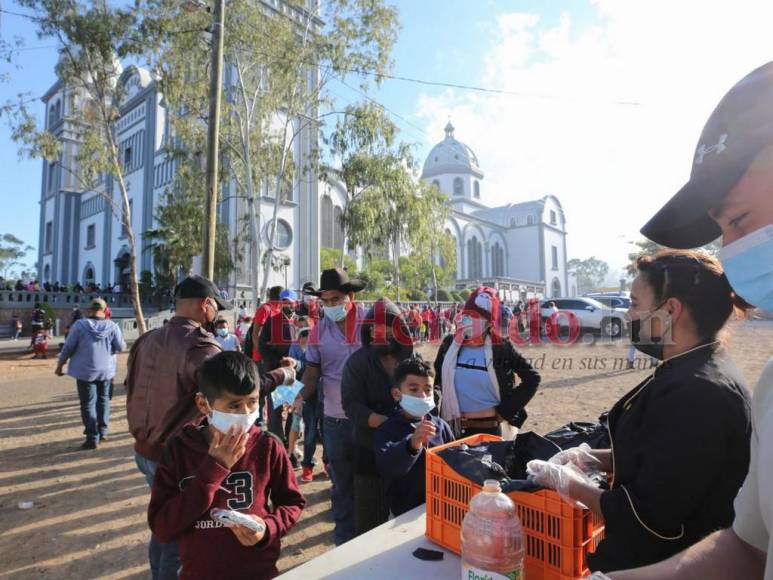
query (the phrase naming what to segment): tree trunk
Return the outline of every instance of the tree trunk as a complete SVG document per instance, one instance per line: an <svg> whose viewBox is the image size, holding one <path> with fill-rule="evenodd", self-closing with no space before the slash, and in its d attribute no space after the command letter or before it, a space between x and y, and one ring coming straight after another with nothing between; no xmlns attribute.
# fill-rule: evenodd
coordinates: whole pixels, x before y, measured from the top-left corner
<svg viewBox="0 0 773 580"><path fill-rule="evenodd" d="M430 260L431 264L431 270L433 286L435 307L437 307L438 303L438 287L434 256L435 248L434 239L431 244Z"/></svg>
<svg viewBox="0 0 773 580"><path fill-rule="evenodd" d="M276 181L274 205L272 219L271 235L268 246L266 264L261 291L261 298L265 297L267 293L269 280L269 276L273 259L276 241L278 214L281 201L281 187L285 172L285 167L287 156L286 131L287 133L287 123L286 121L282 139L282 152L280 162L279 170Z"/></svg>
<svg viewBox="0 0 773 580"><path fill-rule="evenodd" d="M398 239L395 239L393 243L394 266L395 270L396 299L399 304L401 299L400 290L400 278L399 257L399 253L398 249L399 243Z"/></svg>
<svg viewBox="0 0 773 580"><path fill-rule="evenodd" d="M342 224L342 246L340 260L340 268L344 269L345 261L345 257L347 249L347 229L345 225L346 224Z"/></svg>
<svg viewBox="0 0 773 580"><path fill-rule="evenodd" d="M130 279L130 291L138 331L140 335L144 334L147 330L146 323L141 303L138 281L136 262L136 244L131 219L131 212L128 193L118 158L117 150L114 141L110 138L108 142L114 170L114 175L118 184L122 199L122 212L121 221L126 229L129 249Z"/></svg>

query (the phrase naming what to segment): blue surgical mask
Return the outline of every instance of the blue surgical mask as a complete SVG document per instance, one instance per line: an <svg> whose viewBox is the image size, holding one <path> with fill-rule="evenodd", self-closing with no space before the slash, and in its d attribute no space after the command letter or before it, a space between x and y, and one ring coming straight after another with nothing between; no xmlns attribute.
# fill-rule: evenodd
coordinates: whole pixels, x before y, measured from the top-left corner
<svg viewBox="0 0 773 580"><path fill-rule="evenodd" d="M408 395L402 394L400 401L400 406L405 412L413 417L419 418L423 417L435 408L435 402L433 397L431 396L425 398L421 397L416 397Z"/></svg>
<svg viewBox="0 0 773 580"><path fill-rule="evenodd" d="M773 311L773 223L751 233L722 248L719 254L725 273L734 291L747 302L765 311Z"/></svg>
<svg viewBox="0 0 773 580"><path fill-rule="evenodd" d="M324 315L330 319L335 322L339 322L345 319L346 313L346 301L336 306L323 306Z"/></svg>

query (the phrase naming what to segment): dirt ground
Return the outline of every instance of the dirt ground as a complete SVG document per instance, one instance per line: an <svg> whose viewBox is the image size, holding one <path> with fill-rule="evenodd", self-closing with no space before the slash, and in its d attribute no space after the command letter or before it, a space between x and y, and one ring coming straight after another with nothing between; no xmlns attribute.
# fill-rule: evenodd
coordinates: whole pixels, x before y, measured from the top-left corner
<svg viewBox="0 0 773 580"><path fill-rule="evenodd" d="M31 360L29 355L0 355L0 553L0 578L147 578L146 547L149 535L144 514L149 495L147 485L135 466L131 438L127 432L124 388L117 383L112 409L110 438L96 451L81 451L82 431L74 379L54 377L55 360ZM636 360L640 369L624 370L625 345L581 344L570 347L547 345L523 347L523 353L541 367L542 385L530 406L526 429L544 433L571 420L593 420L647 375L645 360ZM284 571L333 548L329 479L315 475L315 482L301 486L309 502L300 521L283 541L283 556L278 565ZM765 362L773 353L773 321L732 324L728 347L752 388ZM435 347L425 344L420 351L431 359L434 355ZM34 501L33 509L19 509L21 501ZM122 380L126 357L121 356L119 376Z"/></svg>

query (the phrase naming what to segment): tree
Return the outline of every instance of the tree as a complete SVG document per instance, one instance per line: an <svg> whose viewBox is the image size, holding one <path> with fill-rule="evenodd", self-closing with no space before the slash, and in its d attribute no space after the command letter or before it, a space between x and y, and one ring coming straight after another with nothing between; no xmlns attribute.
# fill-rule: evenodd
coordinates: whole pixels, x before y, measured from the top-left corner
<svg viewBox="0 0 773 580"><path fill-rule="evenodd" d="M153 254L154 262L157 278L163 280L165 287L174 287L181 272L187 273L192 267L194 257L202 253L203 243L203 230L204 192L202 188L191 187L187 190L174 188L165 194L156 213L156 220L158 227L146 231L143 235L150 243L148 248ZM238 249L238 238L232 242L236 249L232 250L229 229L223 224L218 224L216 239L216 253L215 274L216 280L225 280L235 267L235 261L242 259ZM182 169L183 176L187 173Z"/></svg>
<svg viewBox="0 0 773 580"><path fill-rule="evenodd" d="M320 266L322 270L335 268L340 266L339 259L339 250L335 248L321 247L320 250ZM356 264L353 258L349 256L345 256L343 265L342 267L351 273L356 271Z"/></svg>
<svg viewBox="0 0 773 580"><path fill-rule="evenodd" d="M35 249L12 234L7 233L0 235L0 270L4 278L8 278L11 268L24 265L21 261L30 251Z"/></svg>
<svg viewBox="0 0 773 580"><path fill-rule="evenodd" d="M34 116L27 108L28 99L20 94L16 103L7 105L4 110L11 118L13 138L23 155L58 163L62 171L71 176L82 192L94 191L104 199L123 227L129 252L130 286L127 290L131 295L139 334L145 333L146 326L139 293L137 265L136 238L132 225L130 201L125 179L124 162L120 157L116 126L123 97L123 88L117 81L121 71L120 58L140 58L147 49L140 0L132 7L119 7L91 0L82 3L75 0L18 0L18 4L32 11L38 37L56 41L60 47L60 58L56 72L69 92L67 132L77 146L74 154L64 154L62 141L46 130L39 128ZM118 192L105 188L109 176Z"/></svg>
<svg viewBox="0 0 773 580"><path fill-rule="evenodd" d="M451 211L447 196L439 191L436 186L419 181L419 201L417 209L423 218L420 222L420 228L415 234L415 249L417 254L424 257L428 264L431 274L432 296L437 294L439 286L450 283L455 267L448 267L456 264L456 244L453 236L446 231L445 225L450 215ZM440 264L447 265L441 268Z"/></svg>
<svg viewBox="0 0 773 580"><path fill-rule="evenodd" d="M396 290L396 299L400 301L400 257L403 249L411 246L418 241L418 234L421 230L423 217L421 213L420 198L416 194L417 187L411 171L413 160L406 145L400 145L396 151L383 156L378 161L380 168L374 172L374 181L368 190L350 203L345 219L350 233L351 241L356 245L385 247L390 251L393 267L393 284Z"/></svg>
<svg viewBox="0 0 773 580"><path fill-rule="evenodd" d="M353 217L346 215L350 204L378 180L377 173L382 166L379 161L392 147L397 130L396 126L389 118L381 106L370 102L348 106L338 120L329 140L331 156L341 165L336 173L345 187L347 202L342 215L343 242L340 254L340 265L343 266L347 250L347 227ZM352 226L358 229L358 223Z"/></svg>
<svg viewBox="0 0 773 580"><path fill-rule="evenodd" d="M319 3L289 1L286 10L276 11L265 6L258 9L250 0L229 0L225 26L225 59L234 77L224 90L221 132L223 178L234 182L238 197L246 198L250 217L250 257L253 287L257 290L260 249L260 191L273 198L273 213L270 221L267 264L279 250L276 246L277 221L282 200L301 179L316 179L317 159L316 134L324 116L336 114L326 86L331 80L345 76L357 78L364 87L388 70L390 52L395 40L397 11L380 0L329 0ZM207 128L207 48L198 34L176 34L180 30L201 30L206 24L206 14L181 15L178 0L151 0L153 13L159 14L160 60L165 95L175 116L175 130L184 146L191 148L203 143ZM268 287L270 268L265 268L259 293L263 297ZM302 152L296 160L292 152L297 149ZM331 110L320 116L322 105ZM316 12L308 12L308 5L315 6ZM298 141L302 135L310 135L309 139Z"/></svg>
<svg viewBox="0 0 773 580"><path fill-rule="evenodd" d="M585 292L593 290L601 286L609 271L609 264L592 256L586 259L573 259L568 262L568 267L575 270L577 278L578 288L578 292Z"/></svg>

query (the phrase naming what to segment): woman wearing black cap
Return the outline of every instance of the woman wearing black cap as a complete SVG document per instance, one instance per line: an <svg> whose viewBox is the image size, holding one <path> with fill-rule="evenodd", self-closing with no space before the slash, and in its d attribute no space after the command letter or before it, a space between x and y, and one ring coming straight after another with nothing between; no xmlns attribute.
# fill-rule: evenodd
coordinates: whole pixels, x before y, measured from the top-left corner
<svg viewBox="0 0 773 580"><path fill-rule="evenodd" d="M631 291L631 340L640 351L662 361L652 374L615 404L609 414L610 450L576 448L562 451L549 461L530 462L529 468L535 483L558 490L563 497L581 502L605 519L606 537L588 558L590 569L605 571L630 568L660 561L701 540L707 534L733 522L733 500L747 473L751 427L749 395L741 376L721 346L721 331L735 309L747 306L734 294L717 259L699 251L665 250L653 256L644 256L637 261L638 273ZM615 475L610 490L603 491L594 486L584 474L597 470Z"/></svg>

